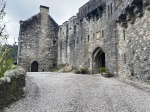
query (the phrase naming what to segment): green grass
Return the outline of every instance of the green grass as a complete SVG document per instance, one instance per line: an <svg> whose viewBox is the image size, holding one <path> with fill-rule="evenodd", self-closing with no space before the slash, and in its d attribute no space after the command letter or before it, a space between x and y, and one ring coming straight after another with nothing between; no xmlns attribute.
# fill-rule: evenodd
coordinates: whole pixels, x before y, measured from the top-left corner
<svg viewBox="0 0 150 112"><path fill-rule="evenodd" d="M103 67L101 68L100 69L101 74L102 73L106 73L106 69L107 68Z"/></svg>

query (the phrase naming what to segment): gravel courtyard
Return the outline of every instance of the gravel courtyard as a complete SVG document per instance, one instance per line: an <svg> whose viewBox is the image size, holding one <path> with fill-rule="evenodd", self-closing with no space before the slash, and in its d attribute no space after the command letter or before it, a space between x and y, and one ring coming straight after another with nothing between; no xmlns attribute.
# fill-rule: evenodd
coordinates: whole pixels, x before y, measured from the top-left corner
<svg viewBox="0 0 150 112"><path fill-rule="evenodd" d="M119 81L113 78L105 78L100 75L86 75L67 73L27 73L26 84L26 97L13 104L9 107L5 108L4 112L150 112L150 88L148 85L147 87L134 84L130 84Z"/></svg>

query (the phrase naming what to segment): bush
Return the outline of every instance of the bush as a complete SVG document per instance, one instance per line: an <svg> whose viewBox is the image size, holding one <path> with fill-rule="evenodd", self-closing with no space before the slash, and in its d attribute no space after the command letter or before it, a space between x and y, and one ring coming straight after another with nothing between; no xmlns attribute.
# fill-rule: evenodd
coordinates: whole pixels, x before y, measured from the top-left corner
<svg viewBox="0 0 150 112"><path fill-rule="evenodd" d="M3 77L5 72L10 69L12 69L13 63L11 58L6 58L0 65L0 77Z"/></svg>
<svg viewBox="0 0 150 112"><path fill-rule="evenodd" d="M54 68L50 70L52 72L56 72L60 69L58 68Z"/></svg>
<svg viewBox="0 0 150 112"><path fill-rule="evenodd" d="M82 67L81 66L80 71L83 75L85 73L85 69Z"/></svg>
<svg viewBox="0 0 150 112"><path fill-rule="evenodd" d="M101 74L102 73L106 73L106 69L107 68L103 67L101 68L100 69Z"/></svg>

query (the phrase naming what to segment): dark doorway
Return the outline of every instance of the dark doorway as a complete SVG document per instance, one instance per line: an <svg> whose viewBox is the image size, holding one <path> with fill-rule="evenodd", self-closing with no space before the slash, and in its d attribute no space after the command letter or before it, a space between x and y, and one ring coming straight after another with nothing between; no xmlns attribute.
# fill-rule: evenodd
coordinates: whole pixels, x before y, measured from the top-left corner
<svg viewBox="0 0 150 112"><path fill-rule="evenodd" d="M99 56L98 58L97 56L97 64L98 68L103 67L105 67L105 53L103 52L101 52Z"/></svg>
<svg viewBox="0 0 150 112"><path fill-rule="evenodd" d="M35 61L34 61L31 66L31 72L38 72L38 63Z"/></svg>
<svg viewBox="0 0 150 112"><path fill-rule="evenodd" d="M98 73L100 69L100 68L105 67L105 54L102 49L98 47L98 48L95 49L93 53L93 71L94 73Z"/></svg>

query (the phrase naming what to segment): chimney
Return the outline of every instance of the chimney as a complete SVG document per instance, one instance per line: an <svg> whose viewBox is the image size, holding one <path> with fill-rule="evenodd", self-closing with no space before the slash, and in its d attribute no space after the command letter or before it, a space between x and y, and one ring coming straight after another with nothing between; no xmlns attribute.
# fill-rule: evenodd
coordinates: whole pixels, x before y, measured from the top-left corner
<svg viewBox="0 0 150 112"><path fill-rule="evenodd" d="M48 14L49 12L49 7L44 6L40 5L40 13L43 13Z"/></svg>

